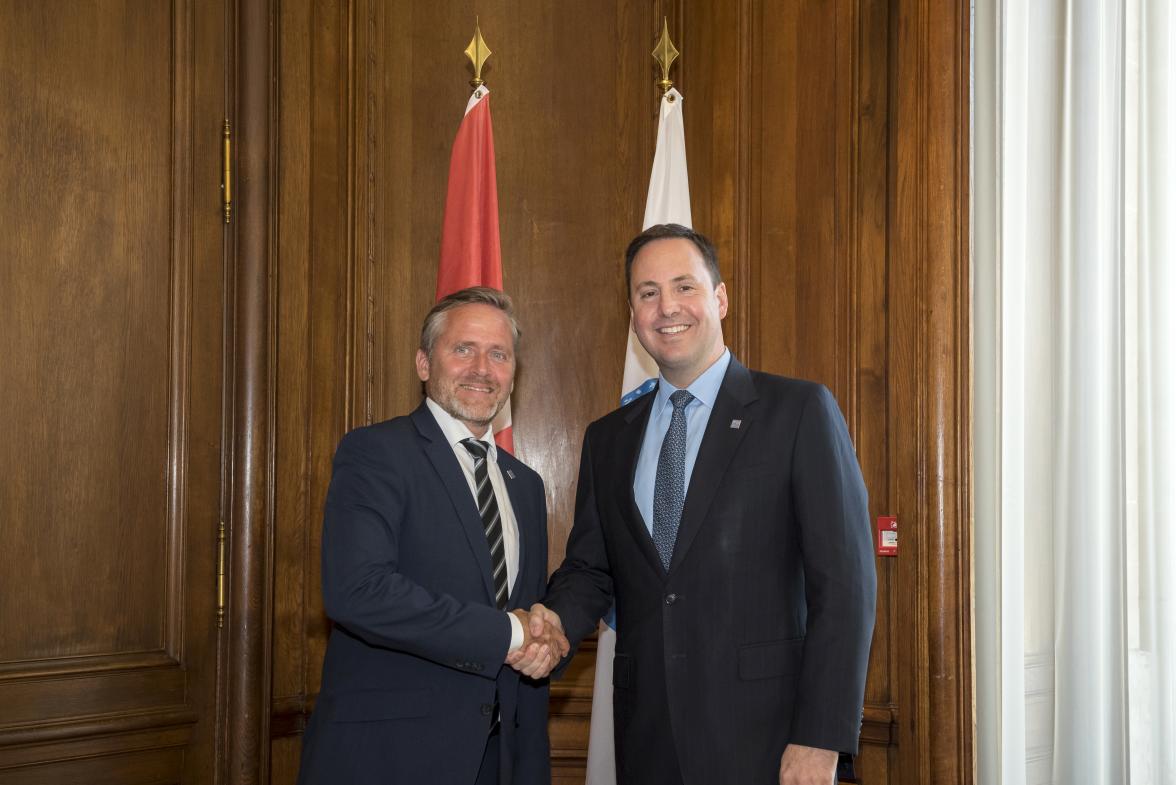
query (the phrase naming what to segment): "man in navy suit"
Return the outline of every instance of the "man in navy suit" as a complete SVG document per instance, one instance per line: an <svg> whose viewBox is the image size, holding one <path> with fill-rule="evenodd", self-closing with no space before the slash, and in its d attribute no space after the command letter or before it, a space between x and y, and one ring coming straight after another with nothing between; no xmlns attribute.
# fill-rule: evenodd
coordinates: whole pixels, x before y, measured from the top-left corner
<svg viewBox="0 0 1176 785"><path fill-rule="evenodd" d="M413 413L347 433L338 447L325 511L322 554L324 607L334 624L324 661L322 687L304 738L299 782L305 785L385 783L475 785L547 785L550 781L546 682L534 680L567 652L567 641L549 628L532 636L525 611L506 612L533 604L545 586L547 553L546 504L542 480L534 471L494 445L491 424L511 393L519 332L508 296L495 290L476 286L440 300L424 320L415 366L428 396ZM520 662L521 673L504 664L512 651Z"/></svg>
<svg viewBox="0 0 1176 785"><path fill-rule="evenodd" d="M725 348L720 324L729 307L713 247L706 238L680 225L654 226L633 240L625 257L633 330L660 368L658 388L591 424L584 437L574 522L564 563L550 581L545 605L533 608L535 631L540 613L563 627L574 644L587 636L615 598L617 631L613 697L618 781L624 785L712 785L719 783L830 785L841 753L856 753L875 606L875 572L864 483L843 417L832 395L822 385L748 370Z"/></svg>

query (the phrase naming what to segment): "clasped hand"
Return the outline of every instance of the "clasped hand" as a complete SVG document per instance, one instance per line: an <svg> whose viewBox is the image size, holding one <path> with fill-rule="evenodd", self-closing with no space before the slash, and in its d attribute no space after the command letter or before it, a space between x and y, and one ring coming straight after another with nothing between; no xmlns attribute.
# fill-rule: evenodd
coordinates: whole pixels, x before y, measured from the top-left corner
<svg viewBox="0 0 1176 785"><path fill-rule="evenodd" d="M512 611L522 623L524 634L524 640L521 647L507 655L505 662L525 676L535 679L545 678L571 649L558 614L537 602L530 610L516 609Z"/></svg>

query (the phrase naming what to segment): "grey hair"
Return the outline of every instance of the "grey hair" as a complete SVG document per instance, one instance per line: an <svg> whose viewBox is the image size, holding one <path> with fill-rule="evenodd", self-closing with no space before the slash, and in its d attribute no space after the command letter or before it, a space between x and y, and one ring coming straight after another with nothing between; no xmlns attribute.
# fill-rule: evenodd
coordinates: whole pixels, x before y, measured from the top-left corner
<svg viewBox="0 0 1176 785"><path fill-rule="evenodd" d="M521 332L515 315L511 298L504 292L490 287L477 286L466 288L448 295L437 302L425 317L421 328L420 347L427 357L431 357L434 344L444 329L448 311L464 305L482 304L497 308L506 316L510 326L515 350L517 349Z"/></svg>

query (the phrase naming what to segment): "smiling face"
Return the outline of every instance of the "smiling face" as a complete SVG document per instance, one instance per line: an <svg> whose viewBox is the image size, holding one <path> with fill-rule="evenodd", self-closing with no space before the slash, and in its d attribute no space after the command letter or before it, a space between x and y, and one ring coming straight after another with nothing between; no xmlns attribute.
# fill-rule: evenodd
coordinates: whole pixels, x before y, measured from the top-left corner
<svg viewBox="0 0 1176 785"><path fill-rule="evenodd" d="M474 435L481 436L506 402L512 390L515 367L514 340L509 320L500 309L484 304L460 305L445 312L443 326L428 355L420 349L416 355L416 367L419 378L424 382L427 395L452 416L467 426Z"/></svg>
<svg viewBox="0 0 1176 785"><path fill-rule="evenodd" d="M657 363L661 372L668 381L680 389L688 386L720 356L724 349L721 321L727 314L728 304L725 284L712 282L701 254L690 240L679 238L653 240L638 252L631 269L630 304L634 330L640 342Z"/></svg>

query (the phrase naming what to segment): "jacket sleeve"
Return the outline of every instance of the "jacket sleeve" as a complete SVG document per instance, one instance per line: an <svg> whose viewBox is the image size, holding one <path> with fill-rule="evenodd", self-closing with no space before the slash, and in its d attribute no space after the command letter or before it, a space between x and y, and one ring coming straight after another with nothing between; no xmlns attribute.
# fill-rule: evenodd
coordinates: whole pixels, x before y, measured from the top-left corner
<svg viewBox="0 0 1176 785"><path fill-rule="evenodd" d="M515 783L549 783L551 779L550 752L548 729L549 683L547 679L535 681L521 676L518 680L518 700L514 778ZM527 595L533 598L542 596L547 572L547 542L546 499L541 479L535 474L537 491L533 506L539 513L539 524L536 528L536 542L528 545L528 561L534 561L534 580Z"/></svg>
<svg viewBox="0 0 1176 785"><path fill-rule="evenodd" d="M504 661L511 637L511 623L504 613L490 606L460 601L452 596L427 589L399 572L399 538L407 511L406 479L389 461L378 459L383 448L367 428L346 435L337 449L326 505L323 529L322 574L324 606L328 616L351 633L372 644L403 651L445 665L493 679Z"/></svg>
<svg viewBox="0 0 1176 785"><path fill-rule="evenodd" d="M794 446L792 482L794 513L799 524L805 579L807 619L802 665L792 721L791 742L843 752L857 752L867 666L875 615L876 572L872 549L866 489L844 419L830 391L818 384L804 406Z"/></svg>
<svg viewBox="0 0 1176 785"><path fill-rule="evenodd" d="M568 638L574 648L595 630L600 619L610 606L613 599L613 585L597 502L591 446L592 432L591 426L585 435L578 480L574 520L563 562L549 581L545 603L560 616Z"/></svg>

